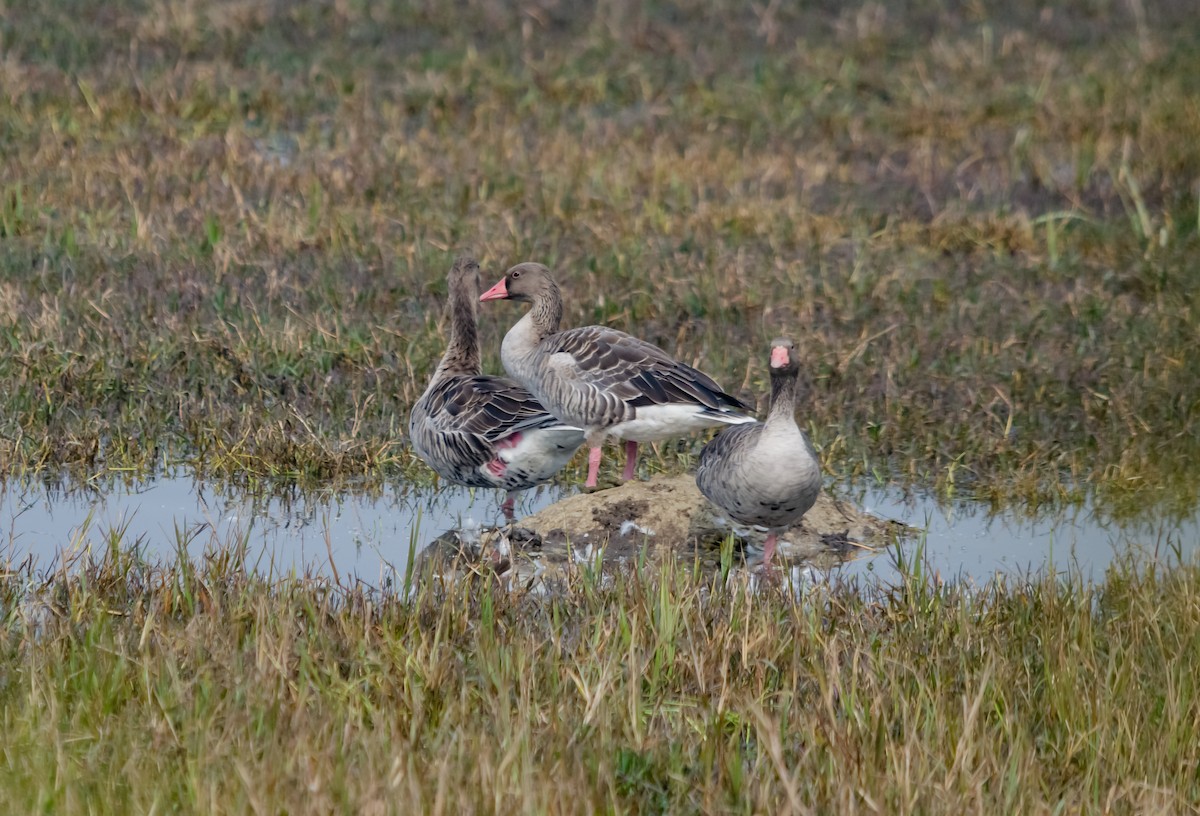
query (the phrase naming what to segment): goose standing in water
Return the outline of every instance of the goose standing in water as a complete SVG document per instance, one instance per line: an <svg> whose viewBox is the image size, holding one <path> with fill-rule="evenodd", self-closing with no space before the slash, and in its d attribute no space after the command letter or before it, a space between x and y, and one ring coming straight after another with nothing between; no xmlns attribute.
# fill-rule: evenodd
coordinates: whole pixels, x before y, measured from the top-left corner
<svg viewBox="0 0 1200 816"><path fill-rule="evenodd" d="M448 276L451 323L449 344L423 395L414 405L409 420L409 434L414 450L437 474L454 483L475 487L494 487L507 491L502 507L506 518L511 521L516 493L549 479L566 464L585 438L581 429L565 425L545 410L527 389L511 379L482 375L477 335L476 306L479 289L479 265L470 258L458 258Z"/></svg>
<svg viewBox="0 0 1200 816"><path fill-rule="evenodd" d="M716 436L702 451L696 477L698 487L705 496L739 522L768 528L763 557L764 568L769 569L779 533L798 521L814 504L822 486L820 466L812 446L795 421L795 393L799 364L791 339L780 338L773 341L770 354L771 404L766 422L732 428Z"/></svg>
<svg viewBox="0 0 1200 816"><path fill-rule="evenodd" d="M590 451L586 488L596 488L603 441L609 435L626 440L625 481L634 477L638 443L657 441L716 426L752 422L748 406L723 391L710 377L672 358L658 347L617 330L596 325L559 331L563 310L560 290L544 265L524 262L509 269L504 278L481 296L480 301L506 299L532 303L532 309L506 333L500 353L506 373L527 387L547 409L565 423L583 428Z"/></svg>

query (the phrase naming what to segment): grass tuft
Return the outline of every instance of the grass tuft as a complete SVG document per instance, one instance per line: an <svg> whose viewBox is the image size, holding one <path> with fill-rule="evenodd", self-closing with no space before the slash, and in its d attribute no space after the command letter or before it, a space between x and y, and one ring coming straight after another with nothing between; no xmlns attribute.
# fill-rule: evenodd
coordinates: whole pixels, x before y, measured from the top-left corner
<svg viewBox="0 0 1200 816"><path fill-rule="evenodd" d="M0 802L15 813L51 806L56 812L287 810L291 812L548 811L758 812L782 808L959 813L1185 809L1197 795L1195 739L1200 575L1192 565L1151 572L1119 560L1098 586L1069 575L1000 579L977 589L942 583L911 568L896 587L871 592L839 583L809 587L798 603L788 592L753 593L713 576L698 581L686 562L629 567L609 580L545 598L505 590L484 573L451 585L425 577L408 598L299 576L266 578L249 569L238 546L190 562L180 530L180 558L171 566L141 562L115 531L111 548L41 580L16 569L0 579L5 617L0 649L0 686L6 738L0 753Z"/></svg>

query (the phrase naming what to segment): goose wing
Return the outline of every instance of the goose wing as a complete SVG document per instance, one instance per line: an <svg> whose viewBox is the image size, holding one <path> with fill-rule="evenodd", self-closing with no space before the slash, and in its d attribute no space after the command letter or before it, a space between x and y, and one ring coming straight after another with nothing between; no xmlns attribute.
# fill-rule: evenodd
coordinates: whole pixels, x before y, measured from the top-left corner
<svg viewBox="0 0 1200 816"><path fill-rule="evenodd" d="M463 433L491 443L509 436L514 432L563 426L560 422L542 407L527 389L510 379L483 375L451 378L429 396L429 414L432 425L441 433Z"/></svg>
<svg viewBox="0 0 1200 816"><path fill-rule="evenodd" d="M713 478L720 470L737 467L757 445L765 425L759 422L754 422L725 429L708 442L702 451L697 470L697 480Z"/></svg>
<svg viewBox="0 0 1200 816"><path fill-rule="evenodd" d="M713 410L747 412L751 409L739 400L723 391L709 376L671 357L658 347L618 330L599 326L590 326L558 333L544 340L550 365L564 378L577 387L619 399L633 408L676 403L700 405Z"/></svg>

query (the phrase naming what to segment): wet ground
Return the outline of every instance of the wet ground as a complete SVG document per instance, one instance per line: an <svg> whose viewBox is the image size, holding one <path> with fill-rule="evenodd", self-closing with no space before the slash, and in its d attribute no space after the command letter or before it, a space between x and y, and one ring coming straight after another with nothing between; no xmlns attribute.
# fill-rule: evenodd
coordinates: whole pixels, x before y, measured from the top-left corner
<svg viewBox="0 0 1200 816"><path fill-rule="evenodd" d="M490 529L500 524L498 494L448 487L434 491L393 487L373 492L256 494L225 489L181 476L96 490L11 483L0 492L0 564L45 572L76 563L83 554L101 555L113 542L150 560L171 561L184 548L192 559L244 543L249 564L264 575L308 574L355 580L377 587L395 583L448 529L467 532L441 537L441 548L466 543L469 556L485 564L508 558L530 575L583 560L631 558L665 540L688 539L681 551L716 569L723 557L753 571L761 555L762 533L737 527L725 549L728 523L706 508L688 477L660 478L590 495L548 487L521 497L519 526L530 530L502 543ZM995 575L1075 568L1088 577L1099 578L1114 557L1127 553L1165 561L1194 555L1200 546L1198 517L1171 519L1150 516L1117 524L1089 505L1030 516L1015 511L991 515L972 502L945 504L879 487L852 491L826 490L827 498L781 546L780 553L796 574L896 579L901 560L918 556L943 578L982 582Z"/></svg>

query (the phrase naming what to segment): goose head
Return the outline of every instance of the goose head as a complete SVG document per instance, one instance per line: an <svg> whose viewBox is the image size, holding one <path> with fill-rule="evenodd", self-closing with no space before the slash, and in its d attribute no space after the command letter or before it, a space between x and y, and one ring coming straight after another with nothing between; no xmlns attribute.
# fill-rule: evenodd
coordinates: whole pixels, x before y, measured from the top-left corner
<svg viewBox="0 0 1200 816"><path fill-rule="evenodd" d="M799 370L799 359L795 352L794 344L791 339L782 337L772 340L769 366L771 376L795 376Z"/></svg>
<svg viewBox="0 0 1200 816"><path fill-rule="evenodd" d="M480 266L474 258L464 256L456 259L448 276L448 287L451 292L463 290L473 294L479 291L479 282Z"/></svg>
<svg viewBox="0 0 1200 816"><path fill-rule="evenodd" d="M557 287L547 267L536 262L525 262L510 268L504 277L480 297L480 301L507 299L522 302L532 302L540 295L556 292Z"/></svg>

